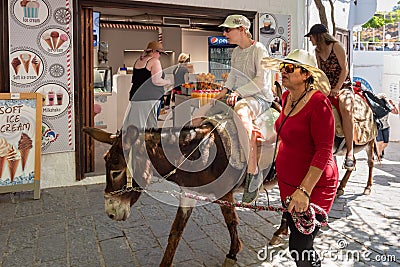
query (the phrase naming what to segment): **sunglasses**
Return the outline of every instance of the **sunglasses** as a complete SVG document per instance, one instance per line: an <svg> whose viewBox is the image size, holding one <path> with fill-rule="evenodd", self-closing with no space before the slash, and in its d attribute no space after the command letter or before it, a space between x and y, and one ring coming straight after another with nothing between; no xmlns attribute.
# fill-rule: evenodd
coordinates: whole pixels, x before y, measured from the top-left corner
<svg viewBox="0 0 400 267"><path fill-rule="evenodd" d="M293 73L296 68L301 68L301 66L293 64L294 63L280 63L279 68L280 71L282 71L282 69L285 69L285 72L288 73Z"/></svg>
<svg viewBox="0 0 400 267"><path fill-rule="evenodd" d="M223 30L223 32L229 33L231 30L236 29L238 28L232 28L224 27Z"/></svg>

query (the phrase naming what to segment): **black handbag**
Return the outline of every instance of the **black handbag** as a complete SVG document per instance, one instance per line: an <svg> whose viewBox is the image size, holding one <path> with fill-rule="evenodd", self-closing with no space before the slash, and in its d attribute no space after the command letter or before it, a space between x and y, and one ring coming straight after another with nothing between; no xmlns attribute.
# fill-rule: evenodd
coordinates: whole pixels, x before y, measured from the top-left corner
<svg viewBox="0 0 400 267"><path fill-rule="evenodd" d="M380 98L378 97L373 93L369 91L365 90L363 90L363 94L365 97L373 113L376 120L378 120L382 118L391 112L392 108L391 106L385 98Z"/></svg>
<svg viewBox="0 0 400 267"><path fill-rule="evenodd" d="M292 108L288 114L284 119L278 129L276 138L274 152L273 156L273 160L271 164L270 168L267 174L264 179L264 181L271 181L276 178L276 167L275 160L277 149L278 143L278 139L281 129L287 118L288 118L295 108L300 101L300 100L304 98L308 91L305 91L303 94L295 104ZM284 112L284 109L286 105L286 101L285 100L285 104L281 112Z"/></svg>

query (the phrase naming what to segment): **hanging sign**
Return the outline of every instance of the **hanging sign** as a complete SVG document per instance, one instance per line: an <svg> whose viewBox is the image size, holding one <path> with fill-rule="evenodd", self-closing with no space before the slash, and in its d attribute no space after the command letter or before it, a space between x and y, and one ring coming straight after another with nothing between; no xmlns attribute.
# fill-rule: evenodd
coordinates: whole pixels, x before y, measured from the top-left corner
<svg viewBox="0 0 400 267"><path fill-rule="evenodd" d="M259 41L264 44L271 57L282 58L286 57L290 51L291 35L291 19L290 15L286 15L265 13L259 13Z"/></svg>

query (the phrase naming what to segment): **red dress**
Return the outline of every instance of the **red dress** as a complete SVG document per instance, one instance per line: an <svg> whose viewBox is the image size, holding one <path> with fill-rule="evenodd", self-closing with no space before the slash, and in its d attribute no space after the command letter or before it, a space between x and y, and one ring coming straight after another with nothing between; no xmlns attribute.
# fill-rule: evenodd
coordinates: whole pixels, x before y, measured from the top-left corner
<svg viewBox="0 0 400 267"><path fill-rule="evenodd" d="M297 114L290 116L285 122L279 135L280 140L279 151L276 160L276 168L281 198L283 201L288 196L292 194L301 183L311 165L324 171L312 192L310 202L318 205L329 213L335 197L338 180L338 171L336 163L333 157L332 150L334 138L334 120L330 100L319 91L317 91ZM282 111L275 124L277 130L286 116ZM285 104L288 93L288 91L283 94L283 103Z"/></svg>

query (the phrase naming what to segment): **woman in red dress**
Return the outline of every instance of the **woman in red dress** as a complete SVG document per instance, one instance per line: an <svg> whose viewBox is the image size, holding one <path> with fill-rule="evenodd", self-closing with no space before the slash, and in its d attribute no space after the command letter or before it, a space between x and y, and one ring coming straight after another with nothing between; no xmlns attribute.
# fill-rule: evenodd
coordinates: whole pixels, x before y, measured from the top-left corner
<svg viewBox="0 0 400 267"><path fill-rule="evenodd" d="M330 90L326 75L317 67L315 57L304 50L293 50L279 65L282 77L282 84L287 90L283 95L283 109L275 124L280 143L276 160L276 170L282 203L288 196L291 200L288 208L288 212L294 211L300 214L309 208L309 203L314 203L329 213L334 200L338 181L338 169L332 153L334 137L334 119L330 102L326 96ZM303 234L296 227L291 215L287 212L285 215L290 229L289 242L289 248L298 266L320 266L320 261L313 248L313 241L319 229L317 226L312 234ZM307 251L312 253L303 253Z"/></svg>

